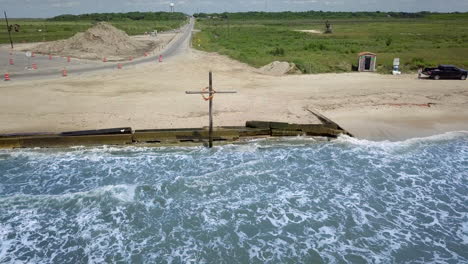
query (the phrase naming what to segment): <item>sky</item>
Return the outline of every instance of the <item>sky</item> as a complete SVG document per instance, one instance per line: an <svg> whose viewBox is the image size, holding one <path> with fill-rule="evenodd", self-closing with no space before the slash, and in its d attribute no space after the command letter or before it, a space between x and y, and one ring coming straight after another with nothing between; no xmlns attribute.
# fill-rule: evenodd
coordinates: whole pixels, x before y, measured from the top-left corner
<svg viewBox="0 0 468 264"><path fill-rule="evenodd" d="M172 0L175 4L175 10L189 14L200 12L210 13L211 12L226 12L261 11L306 11L310 10L335 11L380 11L415 12L422 11L445 12L468 12L468 0ZM169 11L169 5L171 1L165 0L0 0L0 11L6 11L10 17L22 18L31 17L36 18L51 17L62 14L72 14L139 11Z"/></svg>

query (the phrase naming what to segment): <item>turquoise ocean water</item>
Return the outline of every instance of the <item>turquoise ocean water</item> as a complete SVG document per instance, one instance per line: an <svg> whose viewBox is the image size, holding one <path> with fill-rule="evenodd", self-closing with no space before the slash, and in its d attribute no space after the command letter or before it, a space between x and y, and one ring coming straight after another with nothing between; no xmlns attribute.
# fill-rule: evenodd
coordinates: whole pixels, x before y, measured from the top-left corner
<svg viewBox="0 0 468 264"><path fill-rule="evenodd" d="M200 147L151 148L117 147L50 149L0 150L0 263L468 263L468 132L452 132L441 135L398 142L375 142L344 137L332 142L317 142L302 138L275 141L261 140L238 145L219 146L211 150Z"/></svg>

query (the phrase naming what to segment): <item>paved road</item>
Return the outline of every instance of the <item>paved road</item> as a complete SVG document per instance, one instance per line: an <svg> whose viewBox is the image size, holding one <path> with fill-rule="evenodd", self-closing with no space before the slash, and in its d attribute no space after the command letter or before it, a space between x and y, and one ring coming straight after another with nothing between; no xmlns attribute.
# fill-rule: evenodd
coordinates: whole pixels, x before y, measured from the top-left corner
<svg viewBox="0 0 468 264"><path fill-rule="evenodd" d="M66 66L69 75L77 75L91 72L107 70L116 70L118 63L122 64L124 68L129 66L133 66L141 64L158 62L159 55L163 55L163 60L176 56L189 48L194 24L194 20L192 17L189 23L184 26L179 34L170 42L168 46L159 53L155 55L140 58L125 62L108 62L106 63L88 60L72 59L71 62L67 62L67 59L62 57L54 57L49 61L49 56L37 55L33 58L28 58L22 53L17 52L12 55L10 55L8 50L4 48L0 49L0 73L3 80L3 73L9 73L12 81L21 79L22 80L40 79L49 78L60 77L62 73L62 69ZM28 69L33 63L37 64L38 70ZM9 58L13 58L15 66L9 65Z"/></svg>

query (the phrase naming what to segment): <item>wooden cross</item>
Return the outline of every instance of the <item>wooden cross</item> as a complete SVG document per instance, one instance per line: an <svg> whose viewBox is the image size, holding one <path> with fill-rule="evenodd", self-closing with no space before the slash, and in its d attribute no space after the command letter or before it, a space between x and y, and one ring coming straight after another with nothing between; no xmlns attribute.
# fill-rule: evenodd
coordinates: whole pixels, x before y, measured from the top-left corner
<svg viewBox="0 0 468 264"><path fill-rule="evenodd" d="M217 91L213 90L212 79L212 73L210 70L209 75L209 86L207 91L205 87L205 89L201 91L186 91L186 94L200 94L207 101L209 101L209 148L213 148L213 121L212 110L213 100L214 94L227 94L238 93L235 91ZM203 96L208 94L208 97Z"/></svg>

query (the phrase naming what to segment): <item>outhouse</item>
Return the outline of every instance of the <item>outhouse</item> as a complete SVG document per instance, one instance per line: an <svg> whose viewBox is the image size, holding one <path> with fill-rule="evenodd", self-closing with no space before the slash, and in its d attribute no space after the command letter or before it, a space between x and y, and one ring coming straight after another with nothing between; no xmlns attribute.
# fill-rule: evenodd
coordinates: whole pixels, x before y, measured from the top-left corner
<svg viewBox="0 0 468 264"><path fill-rule="evenodd" d="M376 54L369 52L362 52L358 54L359 56L358 71L362 72L366 72L367 71L371 72L375 71L376 67Z"/></svg>

